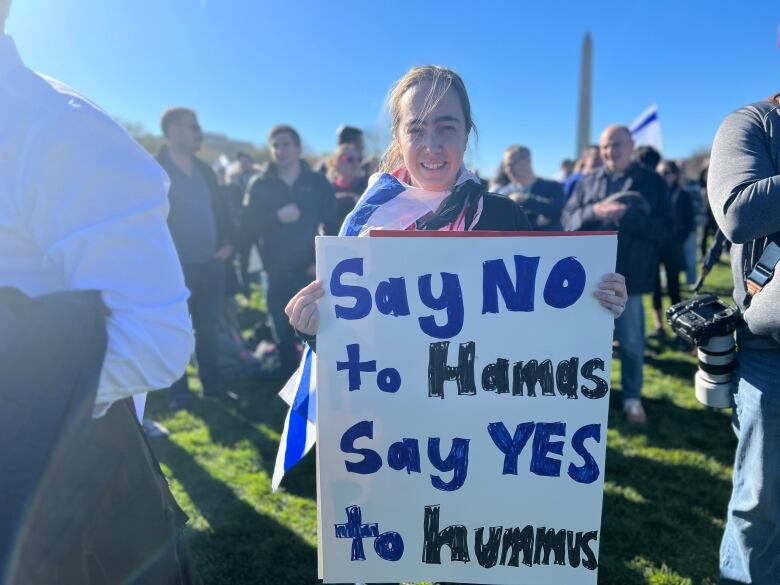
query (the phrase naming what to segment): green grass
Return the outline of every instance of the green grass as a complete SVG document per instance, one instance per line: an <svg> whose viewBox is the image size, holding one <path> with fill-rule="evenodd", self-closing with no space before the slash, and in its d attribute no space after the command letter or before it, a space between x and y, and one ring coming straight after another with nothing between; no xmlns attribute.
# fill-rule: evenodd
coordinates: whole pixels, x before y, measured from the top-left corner
<svg viewBox="0 0 780 585"><path fill-rule="evenodd" d="M730 489L731 468L736 441L730 427L730 411L709 411L696 402L692 387L696 358L672 349L670 344L649 341L646 359L644 401L650 422L645 428L635 429L622 421L619 376L614 375L610 409L602 533L600 540L599 583L621 585L646 584L659 585L716 584L718 551ZM270 483L279 438L287 408L270 385L244 383L231 388L241 397L237 402L196 400L192 412L166 410L167 397L163 391L151 395L147 414L170 429L170 436L152 442L176 497L191 519L186 533L205 583L230 585L253 584L311 584L317 582L315 461L313 452L285 477L282 490L272 494ZM730 271L720 264L707 281L710 289L727 296L731 288ZM253 314L247 308L241 317L250 322ZM194 377L190 382L195 391L199 384ZM616 361L612 369L617 374L619 367Z"/></svg>

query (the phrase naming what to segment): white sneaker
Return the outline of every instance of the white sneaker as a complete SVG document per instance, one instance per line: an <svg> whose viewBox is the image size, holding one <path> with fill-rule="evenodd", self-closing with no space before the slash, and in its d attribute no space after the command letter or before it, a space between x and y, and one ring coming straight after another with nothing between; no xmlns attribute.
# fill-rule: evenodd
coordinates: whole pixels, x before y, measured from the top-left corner
<svg viewBox="0 0 780 585"><path fill-rule="evenodd" d="M623 410L627 421L632 424L642 425L647 423L647 416L640 399L625 399Z"/></svg>
<svg viewBox="0 0 780 585"><path fill-rule="evenodd" d="M148 438L157 438L169 435L170 431L160 423L147 418L143 419L142 427L144 432Z"/></svg>

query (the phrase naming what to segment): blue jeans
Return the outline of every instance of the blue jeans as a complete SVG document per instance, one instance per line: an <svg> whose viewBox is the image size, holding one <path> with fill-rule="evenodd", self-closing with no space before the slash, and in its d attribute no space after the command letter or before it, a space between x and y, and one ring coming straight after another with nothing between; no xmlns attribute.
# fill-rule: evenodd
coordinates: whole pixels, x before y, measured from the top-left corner
<svg viewBox="0 0 780 585"><path fill-rule="evenodd" d="M733 488L728 510L727 522L720 549L720 585L750 584L757 585L777 585L780 581L780 389L777 381L780 374L780 352L739 352L740 382L735 396L734 427L738 438L733 477Z"/></svg>
<svg viewBox="0 0 780 585"><path fill-rule="evenodd" d="M645 343L645 317L641 294L629 295L624 312L615 322L615 338L619 343L619 356L621 364L621 381L623 393L623 400L640 398L643 381L643 370Z"/></svg>

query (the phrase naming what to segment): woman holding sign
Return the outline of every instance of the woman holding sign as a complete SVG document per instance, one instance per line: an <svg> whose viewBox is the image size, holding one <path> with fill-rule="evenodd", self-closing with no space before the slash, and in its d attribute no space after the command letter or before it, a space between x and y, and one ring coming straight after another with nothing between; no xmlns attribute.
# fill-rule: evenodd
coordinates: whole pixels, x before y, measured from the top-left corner
<svg viewBox="0 0 780 585"><path fill-rule="evenodd" d="M488 192L477 177L465 168L463 160L470 133L476 130L471 113L470 101L464 83L458 74L447 68L435 66L424 66L411 69L395 86L389 95L392 141L385 155L380 173L372 177L369 187L342 226L340 236L367 236L370 230L531 231L532 227L524 214L511 200ZM325 294L320 281L314 281L296 294L290 301L285 310L291 324L305 339L315 336L319 327L318 299ZM617 318L623 312L627 298L625 279L620 273L605 274L594 297Z"/></svg>
<svg viewBox="0 0 780 585"><path fill-rule="evenodd" d="M464 167L463 160L469 136L474 129L469 98L462 80L455 72L442 67L425 66L412 69L396 84L389 97L393 141L385 155L381 173L373 176L368 188L344 222L340 236L367 236L371 230L512 231L532 231L531 225L519 207L508 199L488 192L479 179ZM285 309L291 325L312 345L319 328L320 318L317 301L325 295L321 281L314 281L295 295ZM610 273L603 277L594 295L600 303L617 317L623 312L627 298L625 280L620 274ZM281 470L275 473L274 483L280 481Z"/></svg>

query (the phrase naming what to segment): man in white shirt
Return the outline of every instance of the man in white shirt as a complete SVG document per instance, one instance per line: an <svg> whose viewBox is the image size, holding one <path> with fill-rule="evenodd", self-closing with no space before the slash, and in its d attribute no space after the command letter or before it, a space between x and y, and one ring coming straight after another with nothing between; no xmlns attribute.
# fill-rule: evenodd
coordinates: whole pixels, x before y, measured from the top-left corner
<svg viewBox="0 0 780 585"><path fill-rule="evenodd" d="M101 469L86 469L79 478L63 477L81 486L72 493L87 492L118 510L103 510L101 519L122 517L122 500L115 506L119 487L136 496L123 507L138 510L160 510L161 516L178 510L134 419L128 398L170 386L184 372L194 344L187 308L188 292L166 222L168 210L166 175L153 159L99 108L73 90L24 66L12 38L4 33L11 0L0 0L0 251L0 288L13 289L32 299L66 291L98 291L105 310L106 349L92 412L95 418L79 421L88 433L94 426L113 445L96 454L86 452L76 458L113 462L115 468L101 485ZM86 541L97 527L81 522L77 534L66 533L65 541ZM138 502L150 494L133 492L135 485L154 486L157 509ZM41 354L39 369L61 367L56 356ZM131 554L138 539L128 536L118 544ZM0 475L0 494L5 493L3 484L13 487L14 477ZM116 558L91 559L109 571ZM52 477L59 462L53 452L47 474ZM23 433L38 434L33 416ZM122 534L124 524L115 520L106 524ZM45 565L48 558L28 559L28 563ZM15 407L13 396L0 409ZM106 429L108 419L122 422ZM2 573L3 559L0 553L0 581L5 582ZM159 499L167 502L165 511L159 505ZM96 554L83 549L83 555Z"/></svg>
<svg viewBox="0 0 780 585"><path fill-rule="evenodd" d="M187 308L188 293L166 221L168 210L166 174L153 159L101 110L71 89L52 79L37 75L23 65L11 37L3 34L0 38L0 210L0 248L2 255L0 286L13 286L33 297L60 290L98 289L111 314L108 320L108 349L97 395L96 414L101 414L116 400L170 386L184 370L194 345Z"/></svg>

